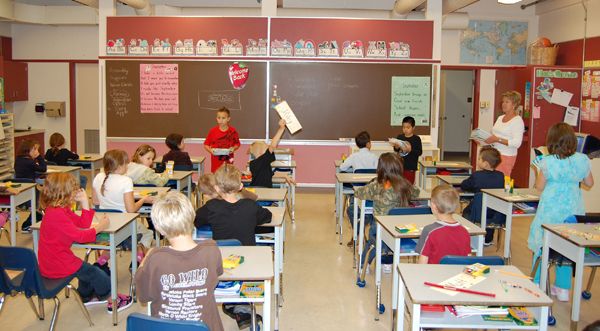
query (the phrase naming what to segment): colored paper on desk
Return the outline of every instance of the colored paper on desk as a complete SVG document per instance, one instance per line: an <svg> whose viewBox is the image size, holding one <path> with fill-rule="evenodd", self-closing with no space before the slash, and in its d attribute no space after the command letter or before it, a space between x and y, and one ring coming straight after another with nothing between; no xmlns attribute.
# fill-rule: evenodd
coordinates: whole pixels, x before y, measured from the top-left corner
<svg viewBox="0 0 600 331"><path fill-rule="evenodd" d="M460 288L467 289L480 282L488 278L483 276L479 277L475 277L465 274L461 272L461 273L448 279L444 281L439 283L439 285ZM432 290L441 291L439 292L445 293L451 296L455 296L461 292L449 290L440 289L442 288L431 287Z"/></svg>

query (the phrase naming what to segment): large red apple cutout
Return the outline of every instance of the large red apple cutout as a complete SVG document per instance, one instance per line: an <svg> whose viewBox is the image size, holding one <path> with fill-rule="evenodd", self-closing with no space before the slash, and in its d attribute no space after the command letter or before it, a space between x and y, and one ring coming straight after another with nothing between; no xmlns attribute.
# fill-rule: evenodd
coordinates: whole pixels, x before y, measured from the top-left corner
<svg viewBox="0 0 600 331"><path fill-rule="evenodd" d="M229 74L230 80L234 88L237 90L243 89L248 79L249 75L249 68L242 62L236 62L229 67Z"/></svg>

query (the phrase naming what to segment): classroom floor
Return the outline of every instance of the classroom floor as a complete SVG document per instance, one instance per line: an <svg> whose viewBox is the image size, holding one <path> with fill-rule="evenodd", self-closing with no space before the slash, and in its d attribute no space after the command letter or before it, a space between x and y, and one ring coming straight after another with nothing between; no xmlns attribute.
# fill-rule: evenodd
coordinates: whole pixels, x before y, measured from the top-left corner
<svg viewBox="0 0 600 331"><path fill-rule="evenodd" d="M285 302L280 311L279 330L389 330L391 326L391 274L382 274L382 299L387 311L375 321L374 265L366 277L366 288L356 287L356 270L352 268L352 253L345 243L350 239L351 231L347 218L344 227L344 245L339 245L339 237L335 234L334 197L332 193L297 193L295 224L287 221L283 290ZM91 330L126 330L126 316L133 312L146 313L146 308L137 303L119 314L119 324L116 328L112 326L112 316L107 314L105 304L88 307L95 328L90 329L74 298L65 299L64 294L60 294L61 307L56 330L70 331ZM0 319L0 329L5 330L48 330L54 305L52 301L45 300L46 321L37 321L24 296L6 299ZM527 234L532 218L517 218L514 223L513 236L513 261L524 273L528 273L531 265L531 253L526 247ZM598 318L597 313L600 309L600 286L597 280L592 290L593 296L591 300L582 300L580 319L578 330L582 330L585 326ZM570 303L555 301L553 312L558 323L548 330L569 330ZM130 275L128 271L130 257L126 251L118 260L119 291L125 294L128 290ZM17 238L19 246L32 247L32 236L18 232ZM233 331L238 329L235 321L222 314L225 330ZM496 245L485 248L485 255L496 254ZM7 245L4 235L0 240L0 244ZM83 250L76 249L76 254L83 255ZM586 283L590 271L586 267ZM22 213L22 219L28 214ZM258 307L259 314L263 307Z"/></svg>

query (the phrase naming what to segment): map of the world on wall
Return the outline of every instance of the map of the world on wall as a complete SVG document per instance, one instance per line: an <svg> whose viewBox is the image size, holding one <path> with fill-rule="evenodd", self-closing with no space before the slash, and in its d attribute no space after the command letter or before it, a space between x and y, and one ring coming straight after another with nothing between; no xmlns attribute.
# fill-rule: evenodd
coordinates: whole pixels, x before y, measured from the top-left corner
<svg viewBox="0 0 600 331"><path fill-rule="evenodd" d="M527 45L528 23L524 22L492 21L470 21L468 29L460 31L460 63L489 64L518 65L525 65L527 56Z"/></svg>

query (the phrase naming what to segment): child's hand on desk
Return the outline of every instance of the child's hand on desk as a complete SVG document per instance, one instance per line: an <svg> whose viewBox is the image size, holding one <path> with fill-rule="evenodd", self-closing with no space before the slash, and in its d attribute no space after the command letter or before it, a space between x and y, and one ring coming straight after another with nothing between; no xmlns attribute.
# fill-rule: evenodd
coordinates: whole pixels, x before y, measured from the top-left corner
<svg viewBox="0 0 600 331"><path fill-rule="evenodd" d="M96 235L97 234L106 229L110 226L110 222L109 218L105 214L99 221L98 225L95 227L96 231Z"/></svg>
<svg viewBox="0 0 600 331"><path fill-rule="evenodd" d="M278 122L279 128L284 128L286 124L287 123L285 119L281 118L283 119L280 119L279 124Z"/></svg>
<svg viewBox="0 0 600 331"><path fill-rule="evenodd" d="M142 200L144 204L153 203L154 199L152 196L148 195L144 196L141 196L143 197L139 200Z"/></svg>

